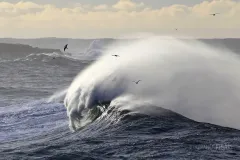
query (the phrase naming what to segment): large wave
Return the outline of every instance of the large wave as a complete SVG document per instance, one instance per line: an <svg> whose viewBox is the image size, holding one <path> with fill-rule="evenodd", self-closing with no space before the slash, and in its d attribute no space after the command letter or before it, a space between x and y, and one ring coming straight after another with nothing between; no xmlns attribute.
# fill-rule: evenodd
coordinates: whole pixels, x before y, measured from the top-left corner
<svg viewBox="0 0 240 160"><path fill-rule="evenodd" d="M97 117L89 118L90 113L101 106L109 106L104 104L125 106L127 105L119 105L129 102L128 109L134 109L135 103L129 103L138 99L137 103L146 103L172 110L194 120L212 123L229 127L240 128L239 122L240 100L240 64L239 57L235 54L227 50L214 48L195 40L182 40L169 37L159 37L157 36L135 41L124 45L119 43L113 45L104 51L104 55L97 61L80 73L68 88L64 102L67 109L71 129L75 130L89 123ZM135 111L146 113L154 109L149 105L143 105L145 109L135 109ZM138 85L132 82L140 79L141 81ZM117 58L111 55L116 54L121 56ZM153 111L147 113L155 113Z"/></svg>

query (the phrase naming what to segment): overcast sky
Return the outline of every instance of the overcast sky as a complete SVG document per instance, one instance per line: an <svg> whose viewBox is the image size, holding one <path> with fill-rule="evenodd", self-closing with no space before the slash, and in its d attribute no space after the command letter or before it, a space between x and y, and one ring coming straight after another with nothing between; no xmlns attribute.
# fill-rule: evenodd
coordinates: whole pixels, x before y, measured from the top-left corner
<svg viewBox="0 0 240 160"><path fill-rule="evenodd" d="M103 4L112 5L118 2L118 0L28 0L34 3L41 4L51 4L55 5L59 7L68 7L73 5L77 3L85 4L98 5ZM132 0L132 2L139 3L143 2L155 8L158 7L162 7L170 5L177 4L192 5L197 4L204 1L205 0ZM12 3L16 3L20 1L18 0L6 0L6 1Z"/></svg>
<svg viewBox="0 0 240 160"><path fill-rule="evenodd" d="M24 38L47 37L91 38L116 37L122 37L146 35L152 34L165 35L212 38L227 37L240 37L240 0L214 0L210 1L196 0L64 0L31 0L27 1L11 0L0 1L0 37L20 37ZM208 14L219 12L220 14L214 17Z"/></svg>

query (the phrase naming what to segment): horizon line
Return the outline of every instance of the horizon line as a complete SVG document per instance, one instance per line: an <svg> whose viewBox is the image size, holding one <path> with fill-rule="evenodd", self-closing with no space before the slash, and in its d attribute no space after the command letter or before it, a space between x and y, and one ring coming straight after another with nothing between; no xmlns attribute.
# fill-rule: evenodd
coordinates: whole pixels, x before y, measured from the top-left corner
<svg viewBox="0 0 240 160"><path fill-rule="evenodd" d="M64 39L81 40L87 40L106 39L119 40L124 39L122 40L127 39L141 39L141 37L136 37L130 38L132 37L118 38L112 38L108 37L98 38L78 38L62 37L38 37L26 38L22 37L24 38L16 37L0 37L0 39L21 39L25 40L38 39ZM168 36L171 37L181 39L240 39L240 37L214 37L216 38L212 37L204 37L206 38L202 37L184 37ZM163 37L165 37L164 35Z"/></svg>

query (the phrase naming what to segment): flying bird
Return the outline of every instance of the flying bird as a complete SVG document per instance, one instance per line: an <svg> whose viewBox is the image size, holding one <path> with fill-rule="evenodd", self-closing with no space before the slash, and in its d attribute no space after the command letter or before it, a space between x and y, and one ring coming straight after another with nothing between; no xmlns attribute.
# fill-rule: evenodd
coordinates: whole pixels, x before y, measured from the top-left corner
<svg viewBox="0 0 240 160"><path fill-rule="evenodd" d="M216 16L217 14L221 14L219 13L214 13L209 15Z"/></svg>
<svg viewBox="0 0 240 160"><path fill-rule="evenodd" d="M142 80L137 80L139 81L132 81L137 84Z"/></svg>
<svg viewBox="0 0 240 160"><path fill-rule="evenodd" d="M118 55L113 55L111 56L120 57L119 55Z"/></svg>
<svg viewBox="0 0 240 160"><path fill-rule="evenodd" d="M176 31L179 31L177 30L179 29L175 28Z"/></svg>
<svg viewBox="0 0 240 160"><path fill-rule="evenodd" d="M68 45L67 43L64 47L64 51L69 48L67 48L68 46Z"/></svg>

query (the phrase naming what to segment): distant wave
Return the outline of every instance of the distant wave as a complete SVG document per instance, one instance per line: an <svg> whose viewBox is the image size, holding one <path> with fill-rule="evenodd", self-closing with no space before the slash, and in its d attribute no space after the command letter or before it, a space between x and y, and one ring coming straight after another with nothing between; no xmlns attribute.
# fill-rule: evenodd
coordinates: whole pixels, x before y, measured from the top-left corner
<svg viewBox="0 0 240 160"><path fill-rule="evenodd" d="M240 128L239 121L240 89L239 80L240 82L240 73L238 72L240 65L239 57L229 51L212 48L202 43L195 41L185 41L167 37L150 37L150 38L139 40L126 45L116 44L109 48L99 60L80 73L78 77L73 82L66 93L65 102L69 119L69 124L71 129L75 130L84 126L92 122L97 117L91 118L89 113L96 109L101 110L102 103L108 103L112 107L114 102L120 103L129 102L122 106L127 106L131 111L137 106L132 102L135 98L139 99L135 103L140 104L149 103L153 105L144 105L143 109L136 109L139 111L150 112L153 106L160 106L174 111L194 120L212 123L231 127ZM113 53L117 53L121 56L118 58L110 56ZM142 81L137 85L131 81L142 79Z"/></svg>
<svg viewBox="0 0 240 160"><path fill-rule="evenodd" d="M11 63L24 62L22 63L29 62L44 63L48 63L54 65L54 64L59 65L73 65L75 63L79 63L81 61L81 63L83 63L85 62L81 60L68 55L65 55L54 52L55 53L33 53L26 56L20 58L8 59L0 59L0 63Z"/></svg>
<svg viewBox="0 0 240 160"><path fill-rule="evenodd" d="M49 49L34 47L28 46L30 45L16 44L12 44L0 43L0 49L1 47L0 54L0 58L3 59L12 59L21 58L33 53L37 54L38 53L53 53L64 54L58 49Z"/></svg>

